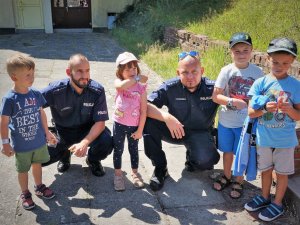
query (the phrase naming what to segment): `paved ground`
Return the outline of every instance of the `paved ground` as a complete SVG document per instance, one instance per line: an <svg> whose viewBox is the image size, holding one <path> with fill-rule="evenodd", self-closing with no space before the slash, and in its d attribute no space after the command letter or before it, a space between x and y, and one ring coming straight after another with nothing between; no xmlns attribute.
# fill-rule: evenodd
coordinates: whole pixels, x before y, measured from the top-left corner
<svg viewBox="0 0 300 225"><path fill-rule="evenodd" d="M146 188L139 190L134 188L130 180L130 168L129 153L125 151L123 159L124 170L126 174L126 192L116 193L113 188L113 168L111 155L102 162L106 170L106 175L100 178L92 176L83 158L72 157L72 165L69 171L63 174L57 172L56 163L43 169L43 181L56 192L56 198L45 201L34 196L37 207L31 211L24 211L18 200L19 190L16 173L14 167L14 159L0 156L0 224L6 225L17 224L111 224L133 225L138 224L160 224L169 225L181 224L188 225L237 224L241 225L252 224L263 224L257 218L257 213L249 214L243 210L244 203L249 200L251 196L258 192L259 182L246 183L244 196L239 200L232 201L228 195L228 190L222 193L211 190L212 181L209 177L213 171L189 173L184 170L185 151L183 147L163 144L167 155L170 178L166 180L165 186L162 191L155 193L150 190L148 182L153 170L150 160L144 155L142 141L140 141L140 171L147 184ZM34 86L38 88L44 87L52 80L64 78L68 58L71 54L79 52L86 54L91 63L91 77L103 84L106 89L107 99L111 116L115 90L113 86L115 67L114 62L117 56L123 49L107 34L88 33L74 34L56 34L27 34L5 35L0 36L0 98L4 95L11 86L11 82L5 70L5 59L17 51L31 54L36 60L36 78ZM149 69L146 65L142 64L142 70L147 74L150 70L149 79L149 92L161 83L161 78ZM284 216L272 224L299 224L288 211ZM30 190L33 190L33 182L31 178L30 183ZM217 164L215 172L222 167ZM108 121L108 126L112 128L112 122Z"/></svg>

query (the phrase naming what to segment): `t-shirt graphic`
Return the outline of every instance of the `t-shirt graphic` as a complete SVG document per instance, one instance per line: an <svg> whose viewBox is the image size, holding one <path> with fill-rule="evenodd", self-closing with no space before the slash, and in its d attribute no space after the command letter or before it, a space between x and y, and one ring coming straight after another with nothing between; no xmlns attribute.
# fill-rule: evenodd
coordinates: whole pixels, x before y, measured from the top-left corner
<svg viewBox="0 0 300 225"><path fill-rule="evenodd" d="M141 83L136 83L135 85L125 90L118 91L115 100L116 105L115 107L115 111L113 116L113 120L121 124L129 126L138 126L140 117L140 113L141 97L143 93L144 93L146 89L146 85L140 84Z"/></svg>
<svg viewBox="0 0 300 225"><path fill-rule="evenodd" d="M5 115L10 117L10 121L9 126L11 132L12 144L13 149L17 152L23 152L30 151L36 149L47 143L46 142L45 133L42 125L40 109L45 102L45 100L41 94L41 93L36 90L30 89L27 94L23 94L17 93L11 90L6 95L3 99L1 107L1 115Z"/></svg>
<svg viewBox="0 0 300 225"><path fill-rule="evenodd" d="M254 78L250 77L245 78L240 76L233 76L229 79L228 83L229 91L229 95L231 98L235 98L243 100L247 102L248 102L249 98L247 95L251 87L255 80Z"/></svg>

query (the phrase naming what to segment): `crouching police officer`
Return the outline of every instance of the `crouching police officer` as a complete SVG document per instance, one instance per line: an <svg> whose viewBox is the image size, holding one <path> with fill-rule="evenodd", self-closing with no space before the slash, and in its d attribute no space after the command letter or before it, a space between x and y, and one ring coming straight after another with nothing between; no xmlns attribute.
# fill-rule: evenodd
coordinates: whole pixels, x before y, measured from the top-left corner
<svg viewBox="0 0 300 225"><path fill-rule="evenodd" d="M214 87L214 82L202 76L204 70L199 59L199 53L195 51L183 52L179 54L178 59L177 77L167 81L160 86L158 90L154 91L148 98L147 114L147 118L144 130L144 143L145 153L152 161L155 168L152 176L150 180L150 186L153 191L157 191L163 187L164 181L168 174L166 157L162 147L162 140L175 144L183 144L186 148L187 157L186 166L189 171L196 169L204 170L213 169L213 166L218 163L220 157L217 151L213 135L214 127L213 129L214 121L218 105L212 101L212 95ZM168 113L161 109L162 105L168 107Z"/></svg>
<svg viewBox="0 0 300 225"><path fill-rule="evenodd" d="M78 157L83 157L87 155L86 161L90 168L92 173L96 176L103 176L105 173L100 161L106 158L112 151L113 147L111 133L109 129L105 126L105 122L108 118L107 106L104 88L98 83L90 79L90 66L87 58L80 54L75 54L70 57L69 64L66 72L69 78L50 83L49 86L41 91L47 102L46 107L50 106L52 117L56 128L59 141L56 147L48 147L50 157L50 161L42 165L48 165L59 160L57 167L59 172L63 172L69 169L70 163L71 153Z"/></svg>

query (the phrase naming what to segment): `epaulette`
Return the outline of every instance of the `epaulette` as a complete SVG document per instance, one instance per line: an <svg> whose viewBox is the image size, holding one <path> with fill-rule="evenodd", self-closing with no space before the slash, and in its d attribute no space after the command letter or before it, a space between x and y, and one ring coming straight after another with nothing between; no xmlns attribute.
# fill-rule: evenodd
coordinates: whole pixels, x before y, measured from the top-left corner
<svg viewBox="0 0 300 225"><path fill-rule="evenodd" d="M89 89L90 90L95 93L100 95L100 94L104 92L104 87L99 83L93 80L90 80L90 83L88 87Z"/></svg>
<svg viewBox="0 0 300 225"><path fill-rule="evenodd" d="M170 87L174 86L180 82L180 80L177 76L176 78L168 79L170 80L165 81L165 85L169 87Z"/></svg>
<svg viewBox="0 0 300 225"><path fill-rule="evenodd" d="M205 84L208 85L214 86L215 84L215 80L212 80L206 77L204 78L205 80Z"/></svg>
<svg viewBox="0 0 300 225"><path fill-rule="evenodd" d="M64 78L66 79L63 79L51 82L49 85L51 86L53 92L65 89L66 88L69 81L69 78Z"/></svg>

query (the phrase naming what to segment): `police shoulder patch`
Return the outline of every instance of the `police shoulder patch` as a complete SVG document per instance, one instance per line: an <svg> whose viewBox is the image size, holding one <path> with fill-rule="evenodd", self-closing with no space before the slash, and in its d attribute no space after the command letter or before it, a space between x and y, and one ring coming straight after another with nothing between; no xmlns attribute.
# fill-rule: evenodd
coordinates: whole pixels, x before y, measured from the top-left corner
<svg viewBox="0 0 300 225"><path fill-rule="evenodd" d="M214 86L215 84L215 80L211 80L211 79L205 77L204 79L206 80L204 80L206 85L209 85Z"/></svg>

